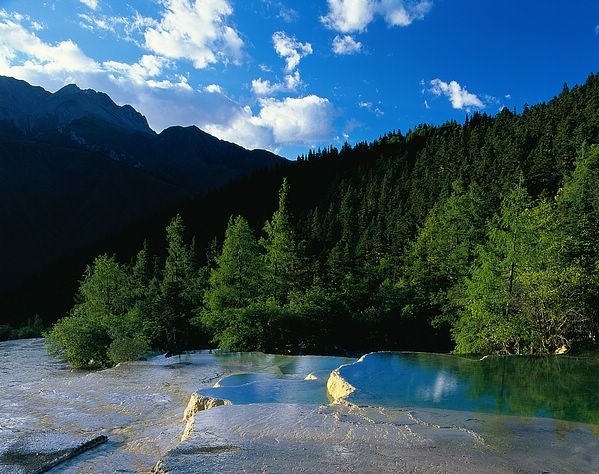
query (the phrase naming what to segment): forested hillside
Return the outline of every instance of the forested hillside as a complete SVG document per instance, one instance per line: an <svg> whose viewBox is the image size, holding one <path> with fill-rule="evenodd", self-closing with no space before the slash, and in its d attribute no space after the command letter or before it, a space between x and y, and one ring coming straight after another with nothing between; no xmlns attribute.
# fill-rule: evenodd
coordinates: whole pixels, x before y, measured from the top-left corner
<svg viewBox="0 0 599 474"><path fill-rule="evenodd" d="M146 245L131 263L123 256L100 255L85 271L75 306L48 334L52 347L80 367L92 358L98 366L114 363L154 346L170 351L211 343L234 350L329 352L399 349L454 351L462 353L554 353L593 344L599 330L599 76L591 74L584 85L565 89L550 102L525 108L521 113L504 109L494 117L478 113L468 116L463 124L423 125L405 134L392 132L371 143L320 150L299 158L296 163L259 173L199 199L182 210L167 227L166 251L153 256ZM79 359L69 351L86 346L85 337L98 352ZM156 247L157 238L148 230L150 245Z"/></svg>

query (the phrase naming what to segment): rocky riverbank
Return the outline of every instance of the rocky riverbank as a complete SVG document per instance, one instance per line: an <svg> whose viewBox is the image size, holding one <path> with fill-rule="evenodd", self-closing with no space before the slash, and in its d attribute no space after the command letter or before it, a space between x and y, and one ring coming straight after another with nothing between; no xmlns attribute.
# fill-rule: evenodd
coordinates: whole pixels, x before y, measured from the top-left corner
<svg viewBox="0 0 599 474"><path fill-rule="evenodd" d="M437 473L476 474L491 472L495 474L582 473L593 474L599 472L599 452L598 433L593 434L588 426L564 424L564 438L556 437L554 421L543 419L525 419L447 411L388 410L339 404L314 406L291 404L253 404L246 405L221 406L195 414L189 437L163 457L154 467L152 474L266 473L275 474L308 473L330 474L342 472L360 474L433 474Z"/></svg>

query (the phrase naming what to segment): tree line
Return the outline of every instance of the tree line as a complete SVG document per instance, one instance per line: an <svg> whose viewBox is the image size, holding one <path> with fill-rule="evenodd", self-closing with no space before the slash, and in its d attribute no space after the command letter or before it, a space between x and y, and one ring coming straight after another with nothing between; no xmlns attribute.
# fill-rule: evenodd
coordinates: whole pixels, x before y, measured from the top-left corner
<svg viewBox="0 0 599 474"><path fill-rule="evenodd" d="M218 191L232 203L218 212L219 219L206 219L216 201L186 209L183 213L198 239L192 239L179 214L167 225L165 251L155 257L146 245L130 263L120 263L115 256L102 255L89 265L83 277L74 307L47 334L50 347L78 366L109 365L155 348L170 352L210 344L237 350L334 353L385 349L454 351L462 353L550 353L593 345L599 325L599 207L599 101L599 78L591 74L584 86L567 87L549 103L525 108L521 115L505 109L494 117L478 113L468 116L464 124L422 125L404 135L394 131L371 143L312 151L291 165L259 173ZM231 215L220 233L209 225ZM271 204L262 194L280 187ZM83 347L97 347L99 352L80 356Z"/></svg>

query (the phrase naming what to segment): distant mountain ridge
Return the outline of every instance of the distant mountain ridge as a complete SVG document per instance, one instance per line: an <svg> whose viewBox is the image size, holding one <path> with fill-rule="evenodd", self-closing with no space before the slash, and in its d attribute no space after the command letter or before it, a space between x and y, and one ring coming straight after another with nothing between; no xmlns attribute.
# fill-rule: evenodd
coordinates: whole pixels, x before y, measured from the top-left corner
<svg viewBox="0 0 599 474"><path fill-rule="evenodd" d="M184 193L193 194L223 183L231 178L258 168L284 162L283 158L264 150L249 151L235 144L220 140L193 126L187 127L173 126L157 134L149 126L145 117L129 105L118 106L107 94L89 89L83 90L71 83L54 93L13 78L0 76L0 135L11 139L18 138L60 146L77 147L104 155L112 160L121 162L126 166L145 171L156 179L177 187Z"/></svg>
<svg viewBox="0 0 599 474"><path fill-rule="evenodd" d="M145 117L129 105L119 106L106 94L92 90L83 90L72 84L52 93L17 79L0 76L0 229L0 260L4 269L0 274L0 287L4 289L18 286L24 280L67 255L89 247L129 225L187 200L196 195L253 171L286 163L286 159L264 150L250 151L232 143L220 140L194 127L171 127L157 134L149 126Z"/></svg>
<svg viewBox="0 0 599 474"><path fill-rule="evenodd" d="M66 85L55 93L49 92L40 87L31 86L27 82L4 76L0 76L0 120L10 122L18 129L28 135L35 134L67 126L76 120L88 117L94 117L115 126L134 131L151 134L156 134L149 126L145 117L129 105L117 106L108 95L90 89L82 90L74 84Z"/></svg>

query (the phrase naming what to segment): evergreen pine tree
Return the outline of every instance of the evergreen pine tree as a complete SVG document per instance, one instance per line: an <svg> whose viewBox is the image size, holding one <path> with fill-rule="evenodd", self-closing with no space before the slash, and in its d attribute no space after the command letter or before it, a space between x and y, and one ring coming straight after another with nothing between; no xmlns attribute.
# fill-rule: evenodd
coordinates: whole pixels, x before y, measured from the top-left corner
<svg viewBox="0 0 599 474"><path fill-rule="evenodd" d="M520 353L526 350L530 341L531 323L522 313L519 303L522 291L518 277L518 273L526 268L527 260L536 249L534 234L526 231L530 228L526 225L527 213L531 206L531 200L521 181L502 201L500 214L495 217L489 227L487 242L478 248L477 256L473 265L472 276L466 282L464 308L454 330L457 352L488 353Z"/></svg>
<svg viewBox="0 0 599 474"><path fill-rule="evenodd" d="M290 292L299 286L300 272L300 261L295 233L292 226L292 218L288 207L289 191L287 179L285 178L279 191L278 209L274 213L271 219L267 221L264 227L266 238L261 239L260 244L265 248L264 260L265 264L266 288L268 296L272 297L277 304L283 305L288 302Z"/></svg>
<svg viewBox="0 0 599 474"><path fill-rule="evenodd" d="M197 271L193 266L193 258L191 246L184 242L185 225L180 215L176 215L166 228L167 244L167 255L165 261L158 300L158 307L162 337L161 346L168 354L175 353L193 343L190 339L190 323L201 298Z"/></svg>
<svg viewBox="0 0 599 474"><path fill-rule="evenodd" d="M254 350L263 348L266 339L265 329L268 324L267 319L272 315L268 307L264 307L266 302L264 277L265 273L265 266L258 243L247 221L241 215L230 219L226 231L221 254L216 260L216 267L210 270L209 286L204 295L205 309L201 316L202 323L213 335L213 341L220 346L235 350Z"/></svg>

